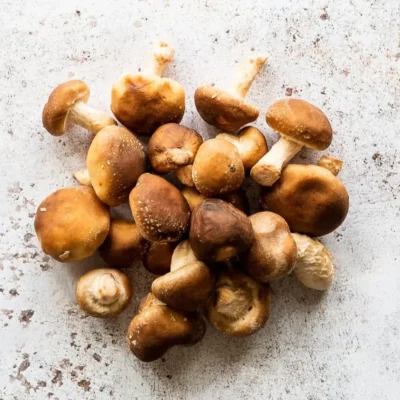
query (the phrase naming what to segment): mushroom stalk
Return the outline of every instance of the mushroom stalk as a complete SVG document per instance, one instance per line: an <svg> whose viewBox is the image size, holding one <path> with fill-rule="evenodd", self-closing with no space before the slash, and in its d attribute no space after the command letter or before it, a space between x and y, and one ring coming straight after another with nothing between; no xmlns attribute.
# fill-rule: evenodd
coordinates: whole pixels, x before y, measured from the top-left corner
<svg viewBox="0 0 400 400"><path fill-rule="evenodd" d="M166 66L172 61L174 54L174 49L170 45L166 43L161 41L156 47L153 52L150 62L146 70L147 74L156 75L161 77Z"/></svg>
<svg viewBox="0 0 400 400"><path fill-rule="evenodd" d="M325 155L321 157L322 158L318 161L317 165L326 169L330 171L333 175L337 176L341 170L343 166L343 161L335 157L329 155Z"/></svg>
<svg viewBox="0 0 400 400"><path fill-rule="evenodd" d="M87 186L92 186L89 174L88 169L82 169L84 170L80 170L73 173L73 177L82 185Z"/></svg>
<svg viewBox="0 0 400 400"><path fill-rule="evenodd" d="M116 281L113 276L109 273L105 273L94 280L93 286L91 290L92 291L92 295L99 303L104 304L111 304L118 300L120 292L119 286L118 286Z"/></svg>
<svg viewBox="0 0 400 400"><path fill-rule="evenodd" d="M186 165L178 168L175 172L175 174L179 181L184 185L190 187L194 187L194 184L192 176L192 164L188 165Z"/></svg>
<svg viewBox="0 0 400 400"><path fill-rule="evenodd" d="M193 153L185 149L181 148L172 148L165 151L165 153L166 157L171 159L175 164L184 166L190 163L193 159Z"/></svg>
<svg viewBox="0 0 400 400"><path fill-rule="evenodd" d="M107 126L112 125L116 125L115 120L107 114L101 111L99 111L89 106L83 101L79 101L74 104L70 109L68 116L67 122L69 123L78 125L90 131L94 134L98 133L102 129Z"/></svg>
<svg viewBox="0 0 400 400"><path fill-rule="evenodd" d="M279 140L264 157L262 157L256 165L252 168L251 173L252 178L258 183L263 186L271 186L279 179L281 171L286 164L302 149L303 145L285 138L282 135Z"/></svg>

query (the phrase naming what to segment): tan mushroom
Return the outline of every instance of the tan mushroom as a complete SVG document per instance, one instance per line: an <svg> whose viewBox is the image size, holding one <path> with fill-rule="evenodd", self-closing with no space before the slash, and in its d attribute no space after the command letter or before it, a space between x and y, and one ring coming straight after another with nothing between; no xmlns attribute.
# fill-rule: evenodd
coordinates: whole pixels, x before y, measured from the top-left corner
<svg viewBox="0 0 400 400"><path fill-rule="evenodd" d="M298 99L283 99L276 102L268 109L266 119L269 126L281 135L280 139L260 161L252 168L251 173L252 178L258 183L263 186L272 186L279 178L283 167L305 146L317 150L324 150L329 147L332 140L332 130L331 125L327 117L320 109L305 101Z"/></svg>
<svg viewBox="0 0 400 400"><path fill-rule="evenodd" d="M64 188L57 191L48 196L38 207L35 219L35 230L43 251L50 256L60 262L68 262L79 261L92 255L104 241L109 231L110 225L110 216L109 209L100 201L91 187L80 186L82 187L74 187Z"/></svg>
<svg viewBox="0 0 400 400"><path fill-rule="evenodd" d="M193 166L192 164L178 168L175 172L175 174L179 181L184 185L191 188L195 186L193 180L192 174Z"/></svg>
<svg viewBox="0 0 400 400"><path fill-rule="evenodd" d="M246 103L244 99L248 91L256 76L263 66L267 59L266 57L258 57L245 60L239 67L235 76L233 82L227 90L219 89L212 85L208 85L197 88L194 97L196 108L200 115L207 123L227 132L238 130L243 126L257 119L260 111L252 105Z"/></svg>
<svg viewBox="0 0 400 400"><path fill-rule="evenodd" d="M92 270L81 276L76 285L76 298L82 310L94 317L106 318L115 316L121 313L127 306L131 298L132 292L131 284L127 276L119 270L108 268L101 268Z"/></svg>
<svg viewBox="0 0 400 400"><path fill-rule="evenodd" d="M171 46L164 42L160 42L156 47L152 55L151 63L143 74L135 74L129 73L123 74L113 86L112 91L111 109L118 120L129 129L138 134L143 135L150 135L159 127L164 124L171 122L179 123L184 115L185 109L185 93L183 88L179 83L174 80L162 77L164 69L171 61L174 55L174 50Z"/></svg>
<svg viewBox="0 0 400 400"><path fill-rule="evenodd" d="M174 250L176 246L176 243L164 242L166 243L151 242L147 252L144 255L142 261L145 268L150 272L157 275L164 275L170 271L171 261Z"/></svg>
<svg viewBox="0 0 400 400"><path fill-rule="evenodd" d="M83 81L77 80L72 80L63 83L56 87L50 95L48 101L43 108L42 119L43 125L48 132L55 136L63 135L67 129L68 125L77 125L82 127L95 134L106 126L112 125L116 125L115 121L112 117L105 113L92 108L86 104L90 96L90 89Z"/></svg>

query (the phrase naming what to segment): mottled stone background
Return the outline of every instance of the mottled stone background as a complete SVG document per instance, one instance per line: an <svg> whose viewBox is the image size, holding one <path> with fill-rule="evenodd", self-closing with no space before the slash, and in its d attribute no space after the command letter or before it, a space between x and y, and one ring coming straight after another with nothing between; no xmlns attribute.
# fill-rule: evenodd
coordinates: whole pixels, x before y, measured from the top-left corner
<svg viewBox="0 0 400 400"><path fill-rule="evenodd" d="M400 2L396 0L229 0L187 1L180 0L148 1L120 0L97 1L4 0L0 2L0 321L0 399L306 399L380 399L400 399L400 230L399 225L400 103ZM99 258L73 265L59 265L41 252L32 226L37 205L51 191L74 183L70 172L83 166L91 135L76 128L61 138L51 137L41 126L41 111L51 89L70 78L84 79L92 89L91 105L108 111L111 85L123 71L138 71L144 64L149 47L159 38L169 40L176 49L176 57L166 74L179 80L187 90L187 112L183 122L198 129L205 138L215 133L201 121L194 110L192 95L198 84L227 80L234 64L249 54L266 53L270 61L249 92L249 99L263 111L256 125L264 130L270 145L278 139L264 122L266 108L274 99L285 96L302 97L322 107L331 120L336 134L329 152L344 159L345 167L341 175L351 195L350 215L337 232L322 239L334 256L337 274L333 288L325 295L305 289L291 277L274 284L272 315L267 327L254 336L244 339L227 338L210 328L201 344L191 348L174 348L162 360L149 364L139 363L128 351L124 335L139 299L148 289L152 276L139 267L129 271L136 291L131 307L115 320L104 321L86 317L75 304L73 293L76 278L91 267L104 265ZM315 161L316 155L305 149L296 160L300 162Z"/></svg>

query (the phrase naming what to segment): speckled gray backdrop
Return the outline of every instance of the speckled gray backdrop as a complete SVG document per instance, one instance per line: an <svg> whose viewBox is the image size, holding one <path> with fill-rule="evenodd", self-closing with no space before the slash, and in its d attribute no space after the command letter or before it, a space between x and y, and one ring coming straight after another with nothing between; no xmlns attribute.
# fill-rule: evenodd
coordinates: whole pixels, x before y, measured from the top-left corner
<svg viewBox="0 0 400 400"><path fill-rule="evenodd" d="M370 399L400 399L400 237L399 222L400 104L400 2L396 0L258 0L158 1L108 0L84 1L0 1L0 186L0 399L302 399L309 400ZM86 317L75 304L73 293L76 278L90 267L104 265L99 258L73 265L56 264L41 252L32 227L37 204L51 191L73 183L70 172L83 166L91 136L78 128L59 138L51 137L41 126L41 110L52 87L71 78L85 80L92 89L91 105L108 111L111 85L122 72L141 68L151 45L160 38L170 41L176 49L176 57L166 74L179 80L187 90L187 111L183 122L198 129L205 138L214 134L194 112L192 96L197 84L223 81L235 63L250 54L265 52L270 60L248 95L263 111L256 125L265 131L270 145L278 139L264 123L265 109L275 98L285 96L302 97L324 108L336 132L329 152L344 159L345 167L341 175L351 195L351 213L340 229L322 240L333 252L337 273L335 284L326 296L306 289L290 277L274 284L272 316L264 330L246 339L227 338L210 328L201 344L191 348L175 348L162 360L149 364L139 363L127 350L124 334L140 297L147 291L152 276L138 267L129 272L135 288L134 304L118 318L106 322ZM316 160L312 152L303 151L297 159L301 163Z"/></svg>

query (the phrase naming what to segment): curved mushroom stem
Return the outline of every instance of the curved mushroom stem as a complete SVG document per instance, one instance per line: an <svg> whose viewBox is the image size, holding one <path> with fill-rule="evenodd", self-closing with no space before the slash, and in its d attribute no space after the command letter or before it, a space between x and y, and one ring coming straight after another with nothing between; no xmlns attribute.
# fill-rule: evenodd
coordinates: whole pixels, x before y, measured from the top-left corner
<svg viewBox="0 0 400 400"><path fill-rule="evenodd" d="M116 121L106 113L97 110L89 106L83 101L79 101L72 106L68 114L67 123L74 124L78 125L86 129L94 134L98 133L100 130L107 126L113 125L117 125Z"/></svg>
<svg viewBox="0 0 400 400"><path fill-rule="evenodd" d="M264 157L261 158L258 162L251 170L251 177L259 184L263 186L272 186L279 178L282 170L285 165L302 149L303 145L293 141L291 141L282 136L279 140Z"/></svg>
<svg viewBox="0 0 400 400"><path fill-rule="evenodd" d="M148 66L145 71L150 74L159 76L161 77L166 66L172 61L174 54L174 49L168 44L162 41L160 41L153 51L152 57Z"/></svg>
<svg viewBox="0 0 400 400"><path fill-rule="evenodd" d="M119 296L120 292L119 286L118 286L116 281L113 275L109 273L105 273L95 279L91 292L93 296L99 303L104 304L111 304L117 300Z"/></svg>
<svg viewBox="0 0 400 400"><path fill-rule="evenodd" d="M80 170L73 173L73 177L82 185L87 186L92 186L88 170L86 169L82 169L84 170Z"/></svg>
<svg viewBox="0 0 400 400"><path fill-rule="evenodd" d="M245 97L253 82L255 78L265 63L268 57L260 56L261 57L247 59L239 65L234 74L232 83L228 92L235 96L242 98L246 98Z"/></svg>
<svg viewBox="0 0 400 400"><path fill-rule="evenodd" d="M192 164L188 165L186 165L177 169L175 172L175 174L179 181L184 185L190 187L194 187L194 184L192 176Z"/></svg>
<svg viewBox="0 0 400 400"><path fill-rule="evenodd" d="M326 169L330 171L333 175L337 176L341 170L343 166L343 161L335 157L328 155L323 155L319 161L318 161L317 165Z"/></svg>

